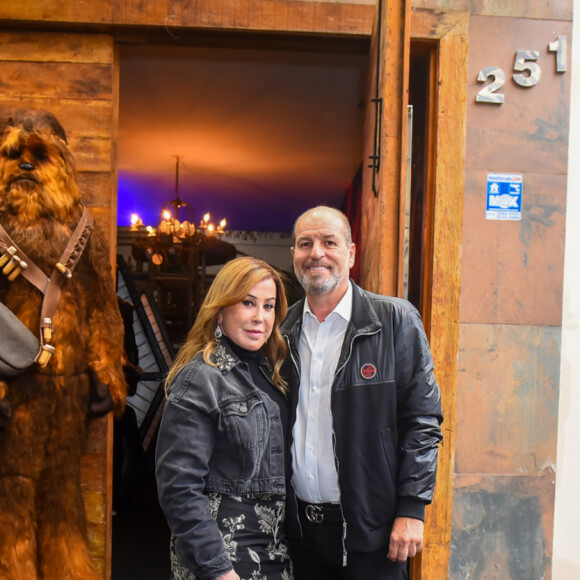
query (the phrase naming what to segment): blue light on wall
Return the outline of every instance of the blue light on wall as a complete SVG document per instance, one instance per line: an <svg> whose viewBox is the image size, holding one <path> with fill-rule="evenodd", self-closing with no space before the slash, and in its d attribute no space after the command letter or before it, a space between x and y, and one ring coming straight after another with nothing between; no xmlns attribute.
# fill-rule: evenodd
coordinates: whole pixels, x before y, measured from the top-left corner
<svg viewBox="0 0 580 580"><path fill-rule="evenodd" d="M144 223L157 226L159 207L156 201L152 200L146 192L148 187L141 180L133 178L130 174L119 173L118 184L118 203L117 226L127 226L131 225L131 214L138 214Z"/></svg>

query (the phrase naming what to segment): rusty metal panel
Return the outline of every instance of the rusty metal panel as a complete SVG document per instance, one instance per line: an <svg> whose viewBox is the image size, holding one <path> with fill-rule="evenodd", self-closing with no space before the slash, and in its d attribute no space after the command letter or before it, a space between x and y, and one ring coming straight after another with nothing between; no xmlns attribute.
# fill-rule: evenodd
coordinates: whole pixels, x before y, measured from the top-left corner
<svg viewBox="0 0 580 580"><path fill-rule="evenodd" d="M473 16L470 20L469 43L466 164L468 169L483 169L493 171L567 173L568 130L571 69L570 64L571 22ZM487 66L501 67L505 74L505 85L497 92L504 95L505 101L500 105L476 103L476 97L485 84L477 81L478 73ZM538 52L537 63L542 71L540 81L534 86L526 88L517 85L513 80L515 58L517 50L534 50ZM555 41L559 35L566 35L568 39L568 72L556 72L556 54L548 51L549 43Z"/></svg>
<svg viewBox="0 0 580 580"><path fill-rule="evenodd" d="M463 474L553 474L556 459L558 408L558 395L561 333L558 327L545 327L461 324L460 331L459 377L457 400L457 419L455 472Z"/></svg>
<svg viewBox="0 0 580 580"><path fill-rule="evenodd" d="M411 0L412 8L424 8L444 10L455 10L468 11L474 14L495 16L563 20L572 20L573 10L573 0L557 0L550 2L542 0L418 0Z"/></svg>
<svg viewBox="0 0 580 580"><path fill-rule="evenodd" d="M452 540L449 580L551 580L551 568L553 523L554 477L550 475L538 476L457 476L455 481Z"/></svg>
<svg viewBox="0 0 580 580"><path fill-rule="evenodd" d="M542 325L560 326L561 322L566 200L566 174L530 173L524 175L522 210L522 220L517 222L485 220L486 196L486 171L467 171L465 183L463 239L461 274L462 281L460 307L461 322Z"/></svg>
<svg viewBox="0 0 580 580"><path fill-rule="evenodd" d="M466 172L460 318L461 322L557 325L561 323L561 305L563 270L570 81L571 71L556 73L556 57L547 47L559 35L571 36L571 22L473 16L470 20L467 120ZM505 222L485 219L487 176L489 172L523 174L522 221ZM530 88L520 87L511 79L517 50L537 50L541 74L539 82ZM486 65L501 68L505 74L505 85L497 92L505 97L503 105L476 103L475 99L485 84L477 83L477 75Z"/></svg>

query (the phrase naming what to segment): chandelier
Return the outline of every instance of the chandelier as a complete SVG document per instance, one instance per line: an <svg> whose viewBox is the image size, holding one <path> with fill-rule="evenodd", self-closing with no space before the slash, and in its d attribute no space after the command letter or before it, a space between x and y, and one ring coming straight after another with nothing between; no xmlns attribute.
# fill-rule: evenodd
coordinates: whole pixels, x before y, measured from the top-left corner
<svg viewBox="0 0 580 580"><path fill-rule="evenodd" d="M144 250L145 258L157 266L168 261L169 255L178 255L192 247L199 247L205 242L206 238L221 238L225 230L226 220L222 219L216 227L210 220L210 214L206 213L196 228L196 221L195 212L191 204L179 198L179 171L180 157L176 155L175 186L175 199L164 203L160 209L157 227L145 226L137 214L132 214L130 230L132 234L132 243L135 248Z"/></svg>

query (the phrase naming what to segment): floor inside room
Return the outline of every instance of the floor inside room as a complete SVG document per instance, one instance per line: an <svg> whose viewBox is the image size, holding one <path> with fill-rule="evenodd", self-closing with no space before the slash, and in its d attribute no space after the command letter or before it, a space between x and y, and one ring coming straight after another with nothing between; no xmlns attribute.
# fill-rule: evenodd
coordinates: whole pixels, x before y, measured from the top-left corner
<svg viewBox="0 0 580 580"><path fill-rule="evenodd" d="M158 503L155 482L152 472L148 472L143 481L132 491L131 495L115 502L113 520L112 576L112 580L166 580L170 574L169 555L169 530Z"/></svg>

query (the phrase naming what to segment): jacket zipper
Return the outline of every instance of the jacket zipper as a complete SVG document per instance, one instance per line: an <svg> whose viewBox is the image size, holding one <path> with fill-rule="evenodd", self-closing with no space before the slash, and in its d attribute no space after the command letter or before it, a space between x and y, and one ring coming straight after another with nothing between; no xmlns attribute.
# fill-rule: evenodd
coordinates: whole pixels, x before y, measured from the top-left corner
<svg viewBox="0 0 580 580"><path fill-rule="evenodd" d="M330 396L330 411L332 416L332 399L333 391L332 387L339 372L341 372L351 358L355 339L364 336L371 336L380 332L380 328L373 332L361 333L352 337L350 344L349 353L341 367L336 369L331 387ZM343 523L342 545L343 553L343 567L347 567L347 552L346 547L347 525L342 505L341 496L341 490L339 484L339 502ZM291 346L289 335L285 335L286 340L291 358L296 370L300 382L301 376L300 369L294 356ZM337 477L338 477L340 466L336 451L336 438L334 428L332 426L333 452L335 461L337 468ZM293 478L291 476L291 481L294 491L294 499L296 510L298 514L298 505L296 491L292 482ZM297 518L301 536L303 538L303 531L299 518Z"/></svg>
<svg viewBox="0 0 580 580"><path fill-rule="evenodd" d="M378 328L376 331L372 332L356 334L351 338L349 353L341 367L336 369L331 387L330 396L330 406L331 418L332 416L332 406L333 386L337 376L347 364L352 355L354 342L356 338L363 336L371 336L381 331ZM342 544L343 554L343 567L347 567L347 552L346 548L347 524L342 505L340 484L338 485L339 495L339 504L341 512L343 524ZM337 469L337 477L339 481L339 472L340 468L339 461L336 450L336 438L332 420L331 422L332 428L333 451L335 462Z"/></svg>
<svg viewBox="0 0 580 580"><path fill-rule="evenodd" d="M297 521L300 532L300 537L303 538L303 531L299 516L299 509L295 487L294 487L292 474L290 474L290 482L294 491L293 496L297 517ZM289 335L285 335L285 338L288 345L288 350L293 363L296 369L297 375L299 379L299 384L300 386L301 376L300 369L294 356L290 340Z"/></svg>

